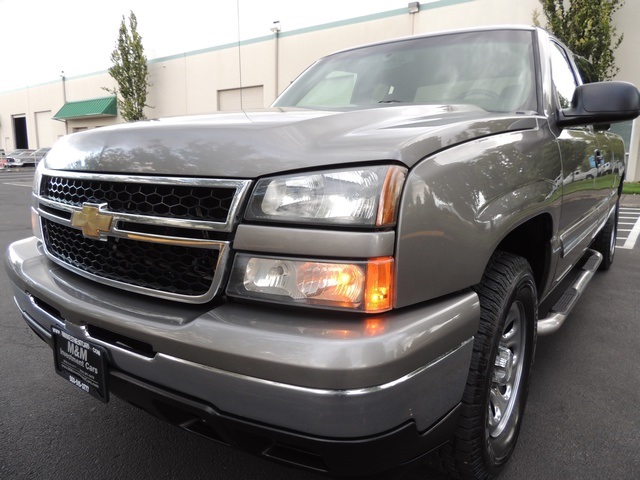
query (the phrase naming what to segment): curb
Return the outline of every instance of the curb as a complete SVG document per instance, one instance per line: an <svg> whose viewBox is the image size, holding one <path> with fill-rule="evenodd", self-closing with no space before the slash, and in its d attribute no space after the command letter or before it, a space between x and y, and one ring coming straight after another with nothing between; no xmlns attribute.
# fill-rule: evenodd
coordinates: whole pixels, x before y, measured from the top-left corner
<svg viewBox="0 0 640 480"><path fill-rule="evenodd" d="M623 194L620 200L620 204L625 207L640 208L640 195L624 194Z"/></svg>

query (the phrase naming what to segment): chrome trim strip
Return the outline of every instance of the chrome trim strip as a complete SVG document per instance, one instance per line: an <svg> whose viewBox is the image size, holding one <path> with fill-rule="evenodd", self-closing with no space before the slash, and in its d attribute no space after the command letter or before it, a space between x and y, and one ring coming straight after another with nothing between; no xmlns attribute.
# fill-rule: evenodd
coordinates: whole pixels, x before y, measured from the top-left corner
<svg viewBox="0 0 640 480"><path fill-rule="evenodd" d="M193 239L186 239L182 237L164 236L125 231L116 229L111 236L125 238L131 240L179 246L221 250L224 245L229 243L215 240Z"/></svg>
<svg viewBox="0 0 640 480"><path fill-rule="evenodd" d="M53 170L44 168L41 172L42 176L48 176L69 178L76 179L93 179L110 182L132 183L139 184L152 184L198 186L206 187L211 186L234 188L241 186L250 184L251 180L218 179L189 177L156 176L100 173L92 173L62 170Z"/></svg>
<svg viewBox="0 0 640 480"><path fill-rule="evenodd" d="M129 221L124 218L129 217L118 214L112 214L112 225L107 236L116 237L149 242L201 248L215 248L229 243L215 240L199 239L171 236L167 236L144 233L121 229L116 225L120 221ZM73 229L80 230L82 229L72 225L70 220L39 208L38 207L37 212L41 217ZM57 210L63 210L71 213L82 209L67 205L66 204L64 209L58 207L63 205L54 202L46 201L40 202L47 205L54 204ZM175 225L174 223L167 225L150 222L131 222L129 223L147 224L161 226L181 227L179 219ZM107 210L102 213L110 213ZM205 227L200 230L207 230ZM154 217L148 217L153 219Z"/></svg>
<svg viewBox="0 0 640 480"><path fill-rule="evenodd" d="M615 211L616 206L609 204L614 194L611 194L604 202L600 202L597 207L589 212L585 218L581 220L567 231L561 234L560 237L563 246L562 251L562 258L569 254L572 250L588 237L595 238L597 234L604 226L608 220L610 215ZM570 241L566 239L575 233L578 229L582 230L582 234ZM609 213L605 215L608 209ZM595 220L592 217L597 216Z"/></svg>

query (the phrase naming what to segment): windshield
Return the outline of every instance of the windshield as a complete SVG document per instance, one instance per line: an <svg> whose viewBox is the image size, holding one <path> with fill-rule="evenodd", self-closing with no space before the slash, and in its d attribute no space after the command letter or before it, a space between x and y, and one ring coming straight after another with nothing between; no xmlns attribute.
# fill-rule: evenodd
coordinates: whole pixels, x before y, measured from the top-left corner
<svg viewBox="0 0 640 480"><path fill-rule="evenodd" d="M387 104L472 104L491 112L536 111L534 63L532 47L533 31L497 30L491 31L470 32L412 39L365 47L328 56L314 64L289 87L276 101L273 106L323 109L371 107Z"/></svg>

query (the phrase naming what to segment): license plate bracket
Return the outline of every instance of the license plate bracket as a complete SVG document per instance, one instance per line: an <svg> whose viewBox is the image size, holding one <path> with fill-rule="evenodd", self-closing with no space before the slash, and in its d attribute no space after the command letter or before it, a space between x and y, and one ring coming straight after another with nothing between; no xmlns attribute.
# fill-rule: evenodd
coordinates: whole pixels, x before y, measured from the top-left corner
<svg viewBox="0 0 640 480"><path fill-rule="evenodd" d="M105 403L109 401L109 394L107 382L107 351L102 347L84 339L75 337L68 332L53 325L52 332L54 343L54 365L57 373L79 389Z"/></svg>

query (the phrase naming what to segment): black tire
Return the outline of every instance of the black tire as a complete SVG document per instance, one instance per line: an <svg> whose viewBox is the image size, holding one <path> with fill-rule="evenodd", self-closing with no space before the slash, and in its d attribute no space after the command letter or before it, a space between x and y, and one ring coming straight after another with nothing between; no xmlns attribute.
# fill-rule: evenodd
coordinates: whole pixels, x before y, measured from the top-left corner
<svg viewBox="0 0 640 480"><path fill-rule="evenodd" d="M603 228L597 235L593 242L592 247L597 251L602 254L603 258L598 270L607 271L611 266L614 259L616 247L619 210L619 200L614 211L610 216Z"/></svg>
<svg viewBox="0 0 640 480"><path fill-rule="evenodd" d="M523 258L509 253L497 252L492 258L476 290L480 300L481 312L479 327L474 343L471 366L463 398L461 415L453 440L439 451L440 467L454 478L471 479L487 479L497 474L508 460L514 449L521 425L527 397L530 372L533 361L537 330L537 293L535 281L529 263Z"/></svg>

